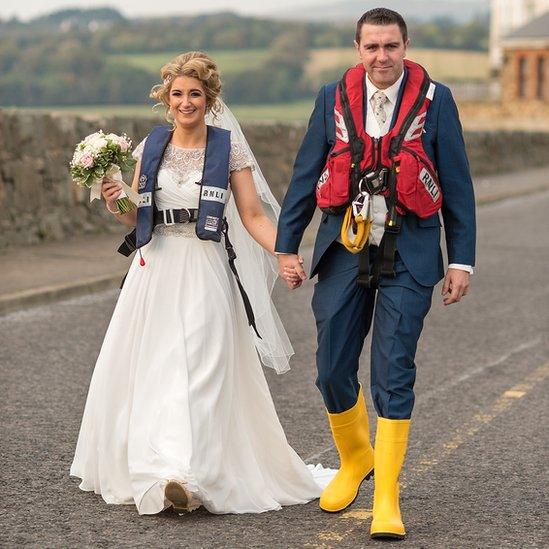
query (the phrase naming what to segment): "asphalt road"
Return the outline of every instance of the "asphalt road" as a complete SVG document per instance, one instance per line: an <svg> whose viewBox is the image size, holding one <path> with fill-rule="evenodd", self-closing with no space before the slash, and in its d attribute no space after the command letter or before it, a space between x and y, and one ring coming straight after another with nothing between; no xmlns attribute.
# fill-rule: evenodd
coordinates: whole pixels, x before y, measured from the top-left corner
<svg viewBox="0 0 549 549"><path fill-rule="evenodd" d="M409 450L402 479L402 509L409 536L401 545L412 547L547 547L547 392L549 368L549 192L486 206L479 209L478 265L470 295L459 304L444 308L437 294L418 349L417 400L413 418ZM215 516L202 510L180 517L168 512L155 516L139 516L133 506L107 506L99 496L79 491L75 480L68 475L90 376L117 294L112 291L0 316L1 429L0 538L1 547L357 547L383 544L368 538L373 483L365 483L355 504L339 516L321 513L316 502L259 515ZM275 296L296 350L292 371L282 376L266 372L280 417L291 444L306 461L337 466L320 396L314 385L314 324L309 306L313 283L291 294L279 286ZM365 351L362 381L368 383L368 357Z"/></svg>

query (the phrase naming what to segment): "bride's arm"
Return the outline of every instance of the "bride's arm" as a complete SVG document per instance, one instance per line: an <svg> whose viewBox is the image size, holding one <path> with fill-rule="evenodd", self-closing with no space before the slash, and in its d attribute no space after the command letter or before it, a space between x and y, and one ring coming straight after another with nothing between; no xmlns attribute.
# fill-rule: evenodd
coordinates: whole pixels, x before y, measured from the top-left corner
<svg viewBox="0 0 549 549"><path fill-rule="evenodd" d="M102 184L102 194L105 200L107 208L120 222L130 227L135 227L137 219L137 207L125 214L120 213L117 211L116 200L119 194L122 189L120 185L116 182L105 177ZM140 160L138 160L135 169L131 186L134 191L138 192L138 188L140 169Z"/></svg>
<svg viewBox="0 0 549 549"><path fill-rule="evenodd" d="M251 169L249 167L231 173L230 182L236 205L241 219L244 226L249 233L265 250L274 255L274 248L276 236L276 228L264 212L259 198L256 191Z"/></svg>

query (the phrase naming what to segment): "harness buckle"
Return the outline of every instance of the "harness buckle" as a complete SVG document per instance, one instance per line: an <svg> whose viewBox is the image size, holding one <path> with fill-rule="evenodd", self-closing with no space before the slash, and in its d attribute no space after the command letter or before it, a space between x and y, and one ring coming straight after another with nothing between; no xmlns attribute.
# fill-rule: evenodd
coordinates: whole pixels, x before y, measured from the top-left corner
<svg viewBox="0 0 549 549"><path fill-rule="evenodd" d="M379 170L373 171L368 173L363 176L359 182L359 190L362 192L366 192L371 195L376 195L382 192L386 188L387 184L387 180L388 168L382 168Z"/></svg>
<svg viewBox="0 0 549 549"><path fill-rule="evenodd" d="M184 208L182 208L181 210L180 208L181 216L181 223L189 223L191 218L191 213L188 209Z"/></svg>
<svg viewBox="0 0 549 549"><path fill-rule="evenodd" d="M169 209L165 209L167 210L162 210L163 222L163 224L167 226L176 224L175 223L173 212L173 210ZM168 215L170 219L168 220Z"/></svg>

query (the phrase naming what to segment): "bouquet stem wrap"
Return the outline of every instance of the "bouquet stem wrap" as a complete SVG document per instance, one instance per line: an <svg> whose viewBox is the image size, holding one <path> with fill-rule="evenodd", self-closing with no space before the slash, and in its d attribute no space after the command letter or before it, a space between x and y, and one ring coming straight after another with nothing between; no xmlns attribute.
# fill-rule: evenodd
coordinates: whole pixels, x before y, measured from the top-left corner
<svg viewBox="0 0 549 549"><path fill-rule="evenodd" d="M137 193L123 181L120 168L116 165L112 165L106 172L105 176L121 185L122 189L116 201L116 205L121 213L127 213L133 210L137 205L139 201L139 194ZM90 202L101 197L101 189L103 178L93 179L90 189Z"/></svg>

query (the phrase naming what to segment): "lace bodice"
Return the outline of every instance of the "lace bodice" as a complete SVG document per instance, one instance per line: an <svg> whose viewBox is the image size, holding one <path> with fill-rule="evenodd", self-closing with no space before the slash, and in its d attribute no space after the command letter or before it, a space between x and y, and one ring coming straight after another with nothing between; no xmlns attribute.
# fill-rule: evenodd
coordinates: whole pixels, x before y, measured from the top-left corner
<svg viewBox="0 0 549 549"><path fill-rule="evenodd" d="M202 171L205 148L187 149L179 147L170 143L167 147L161 164L160 169L167 168L176 171L180 171L188 169ZM241 170L247 167L254 167L246 147L243 144L235 141L231 141L231 151L229 164L231 172ZM134 159L141 159L146 139L145 137L134 150L133 155Z"/></svg>
<svg viewBox="0 0 549 549"><path fill-rule="evenodd" d="M166 148L159 170L157 178L158 187L155 193L155 203L158 210L186 208L198 208L200 191L200 184L203 170L205 149L186 149L170 144ZM231 172L254 166L245 146L237 142L232 142L229 166ZM195 237L195 229L194 224L177 224L172 226L157 225L154 230L157 234ZM146 138L136 147L133 153L134 158L140 159L142 155Z"/></svg>

